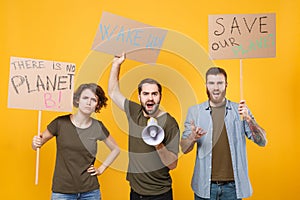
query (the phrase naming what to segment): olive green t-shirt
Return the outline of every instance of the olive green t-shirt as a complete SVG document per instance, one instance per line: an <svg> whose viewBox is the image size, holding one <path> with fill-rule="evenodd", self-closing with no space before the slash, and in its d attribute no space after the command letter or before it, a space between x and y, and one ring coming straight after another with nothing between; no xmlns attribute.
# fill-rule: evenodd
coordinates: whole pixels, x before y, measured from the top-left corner
<svg viewBox="0 0 300 200"><path fill-rule="evenodd" d="M233 181L234 179L230 149L225 125L224 121L225 113L225 103L223 106L217 107L212 107L213 132L213 138L212 161L212 175L211 180L214 181Z"/></svg>
<svg viewBox="0 0 300 200"><path fill-rule="evenodd" d="M141 137L142 131L146 126L149 118L143 116L142 106L126 99L124 107L129 123L129 163L127 175L127 179L130 183L132 189L139 194L144 195L157 195L162 194L170 190L172 186L172 180L169 172L169 168L163 164L154 146L151 146L145 143ZM178 125L175 119L169 113L164 113L164 114L156 118L158 125L163 128L165 135L163 142L167 149L177 155L179 150L179 143L180 133Z"/></svg>
<svg viewBox="0 0 300 200"><path fill-rule="evenodd" d="M91 191L99 188L97 176L91 176L87 171L88 167L95 163L95 155L97 151L97 140L105 140L109 135L108 131L103 124L103 123L93 118L91 126L85 129L81 129L74 126L70 119L70 115L67 115L58 117L50 123L47 127L50 133L56 136L56 145L57 149L56 156L56 161L52 185L52 191L62 193L77 193Z"/></svg>

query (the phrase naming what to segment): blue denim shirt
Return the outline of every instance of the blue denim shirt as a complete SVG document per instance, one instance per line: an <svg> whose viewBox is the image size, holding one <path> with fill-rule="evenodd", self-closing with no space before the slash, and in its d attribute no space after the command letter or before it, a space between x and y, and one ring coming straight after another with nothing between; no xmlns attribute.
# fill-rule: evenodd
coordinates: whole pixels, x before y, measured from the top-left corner
<svg viewBox="0 0 300 200"><path fill-rule="evenodd" d="M191 131L190 121L194 121L196 127L202 127L207 133L197 141L197 151L195 165L192 180L192 188L196 195L205 198L210 198L211 173L212 165L212 127L213 129L211 111L208 100L207 102L190 107L185 122L185 129L182 136L183 139L187 138ZM230 101L226 99L226 111L224 120L227 132L231 154L236 190L237 198L246 198L252 195L252 189L248 175L248 167L246 151L246 137L254 141L249 127L246 121L241 121L238 111L238 104ZM248 112L253 119L253 117L250 111Z"/></svg>

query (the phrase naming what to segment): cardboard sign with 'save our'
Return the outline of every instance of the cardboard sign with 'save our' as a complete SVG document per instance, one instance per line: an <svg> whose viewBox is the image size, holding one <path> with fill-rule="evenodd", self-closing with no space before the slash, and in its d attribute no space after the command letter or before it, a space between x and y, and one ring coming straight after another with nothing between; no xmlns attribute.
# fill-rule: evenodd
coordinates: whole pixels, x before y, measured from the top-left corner
<svg viewBox="0 0 300 200"><path fill-rule="evenodd" d="M209 53L212 59L216 59L257 58L276 57L276 17L275 13L268 13L264 14L236 14L214 15L209 15L208 21Z"/></svg>

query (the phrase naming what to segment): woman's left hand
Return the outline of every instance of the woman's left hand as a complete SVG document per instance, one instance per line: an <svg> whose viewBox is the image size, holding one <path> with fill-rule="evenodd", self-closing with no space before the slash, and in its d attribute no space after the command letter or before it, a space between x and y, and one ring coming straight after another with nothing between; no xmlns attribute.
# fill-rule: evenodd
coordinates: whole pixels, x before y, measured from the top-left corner
<svg viewBox="0 0 300 200"><path fill-rule="evenodd" d="M94 165L91 165L87 170L87 172L91 174L91 176L96 176L101 175L100 170L99 172L98 168L94 167Z"/></svg>

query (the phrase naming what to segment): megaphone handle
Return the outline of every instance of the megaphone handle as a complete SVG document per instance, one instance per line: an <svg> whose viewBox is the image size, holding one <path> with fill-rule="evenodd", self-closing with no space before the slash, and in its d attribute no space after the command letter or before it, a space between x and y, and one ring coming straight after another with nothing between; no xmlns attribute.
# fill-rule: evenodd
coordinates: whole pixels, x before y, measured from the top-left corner
<svg viewBox="0 0 300 200"><path fill-rule="evenodd" d="M164 148L164 144L162 143L159 144L155 146L156 150L160 150L160 149Z"/></svg>

